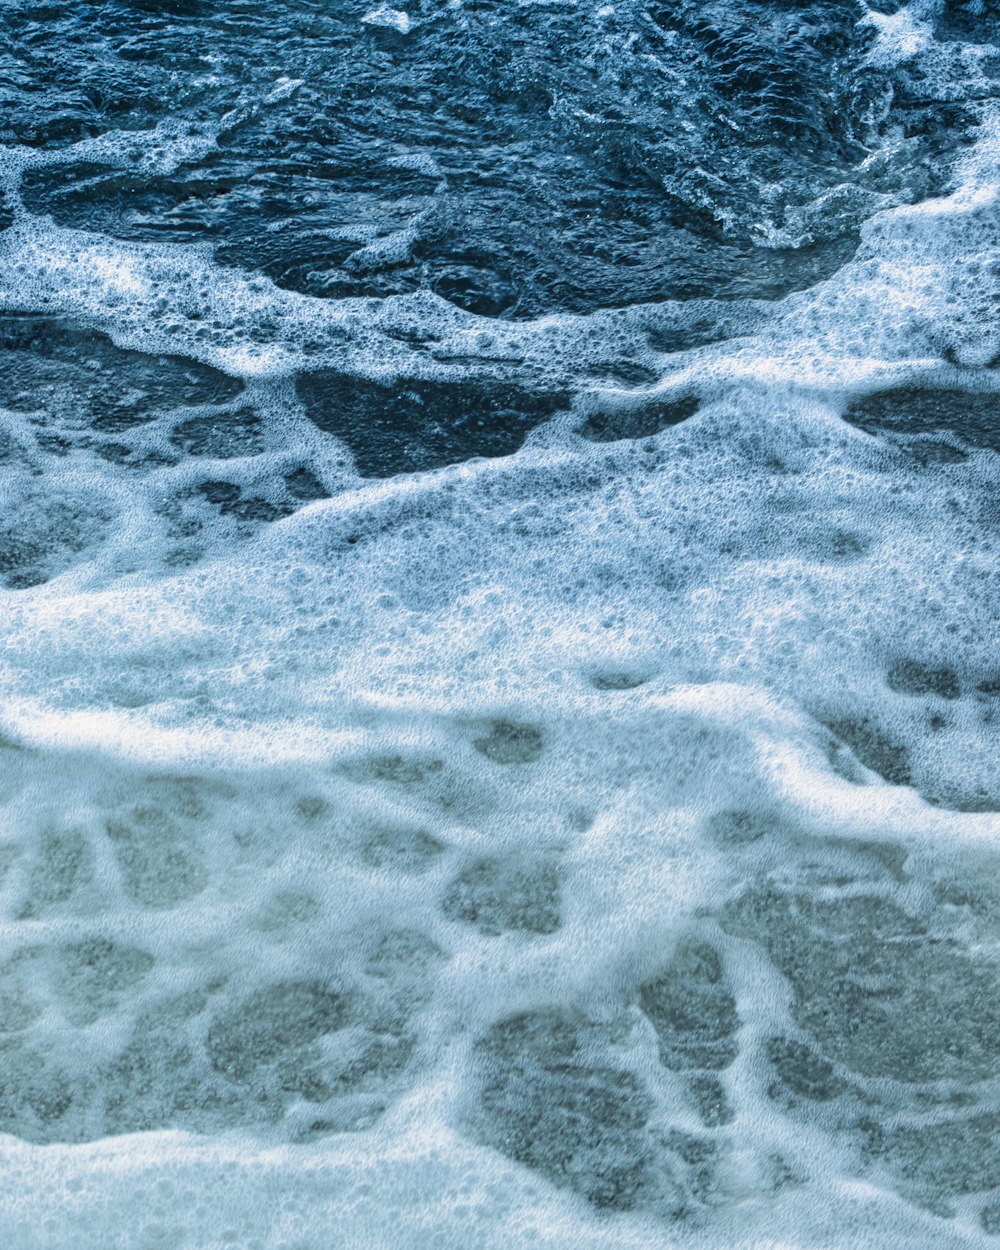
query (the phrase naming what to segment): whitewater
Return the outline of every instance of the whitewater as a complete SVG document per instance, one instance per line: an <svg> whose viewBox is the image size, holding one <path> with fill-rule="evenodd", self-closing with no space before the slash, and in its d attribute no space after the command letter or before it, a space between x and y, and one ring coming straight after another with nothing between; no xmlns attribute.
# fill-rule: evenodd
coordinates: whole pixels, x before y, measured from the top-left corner
<svg viewBox="0 0 1000 1250"><path fill-rule="evenodd" d="M9 1250L743 1250L961 1250L1000 1244L1000 12L993 0L731 0L417 0L399 9L370 0L6 0L0 16L0 1240Z"/></svg>

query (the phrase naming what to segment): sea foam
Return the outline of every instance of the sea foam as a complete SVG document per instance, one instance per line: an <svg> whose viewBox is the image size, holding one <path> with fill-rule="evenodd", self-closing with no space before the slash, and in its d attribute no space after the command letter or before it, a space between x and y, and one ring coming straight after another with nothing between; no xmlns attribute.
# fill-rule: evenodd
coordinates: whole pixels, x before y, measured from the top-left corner
<svg viewBox="0 0 1000 1250"><path fill-rule="evenodd" d="M975 1246L999 1231L998 823L996 601L998 154L994 113L986 103L941 195L882 205L860 226L857 253L827 278L777 299L678 299L512 320L479 315L431 292L323 299L220 261L210 247L119 237L60 223L19 203L0 241L2 592L0 1115L5 1243L15 1247L552 1246ZM45 161L126 163L137 144L143 170L171 173L210 154L224 127L74 139ZM879 19L875 61L932 57L915 16ZM383 14L371 38L421 38ZM44 162L21 153L8 186ZM982 68L969 41L948 56Z"/></svg>

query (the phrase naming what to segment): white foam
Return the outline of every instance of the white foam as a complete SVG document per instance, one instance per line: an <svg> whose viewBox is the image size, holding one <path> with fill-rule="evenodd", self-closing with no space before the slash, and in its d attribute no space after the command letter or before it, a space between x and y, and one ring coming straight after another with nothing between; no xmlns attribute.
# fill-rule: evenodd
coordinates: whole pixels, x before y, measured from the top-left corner
<svg viewBox="0 0 1000 1250"><path fill-rule="evenodd" d="M380 27L388 27L394 29L402 34L407 34L412 29L413 23L407 12L390 8L389 6L381 6L380 8L373 10L360 19L362 24Z"/></svg>
<svg viewBox="0 0 1000 1250"><path fill-rule="evenodd" d="M973 1246L985 1190L945 1179L931 1201L893 1132L952 1112L920 1103L905 1072L887 1079L841 1038L836 1075L861 1090L812 1108L779 1102L766 1046L775 1033L806 1034L794 992L835 946L820 911L834 902L852 939L852 899L892 904L912 920L886 939L914 986L927 974L958 1012L973 953L984 978L993 976L998 818L995 694L995 454L971 448L933 468L840 419L849 399L907 384L996 394L997 129L988 115L947 197L872 217L856 259L828 281L774 305L721 310L739 329L722 344L658 355L645 340L649 326L706 311L669 306L497 325L424 295L384 301L317 301L215 264L206 250L115 242L24 215L0 239L3 308L70 316L134 350L186 355L244 379L263 428L253 455L182 458L139 479L81 449L44 465L50 492L72 506L75 547L58 547L47 583L3 592L5 646L0 661L4 971L25 1105L0 1111L27 1141L4 1137L0 1230L11 1247L413 1246ZM301 368L338 367L370 377L523 377L557 386L610 356L659 370L654 388L599 388L510 457L362 483L303 417L287 378ZM628 1140L683 1176L690 1218L670 1224L660 1194L630 1212L589 1206L572 1159L560 1175L518 1163L488 1134L481 1046L500 1022L549 1011L572 1023L587 1089L647 1090L654 1110ZM713 1071L735 1112L728 1124L700 1120L688 1070L661 1062L662 1038L642 994L693 934L717 952L738 1020L736 1058ZM212 475L259 489L299 462L320 468L332 495L262 529L207 520L202 554L178 572L161 509ZM284 1074L226 1048L230 1020L267 1017L269 991L308 981L305 1051L290 1041ZM186 1074L218 1100L184 1102L169 1071L135 1078L123 1111L109 1098L132 1038L189 1044ZM589 412L634 411L697 392L698 415L654 437L593 444L577 432ZM792 972L735 905L772 889L783 906L817 909ZM2 414L17 455L7 506L36 526L28 413ZM949 1057L981 1109L997 1076L982 1039ZM347 1070L375 1037L413 1050L363 1080ZM513 1087L539 1060L526 1042L494 1079ZM330 1090L295 1084L317 1056L344 1079ZM717 1143L705 1182L675 1136ZM875 1117L890 1146L866 1152L862 1115ZM392 332L433 329L435 358ZM160 411L151 439L165 438L178 414ZM358 997L341 1022L336 995Z"/></svg>
<svg viewBox="0 0 1000 1250"><path fill-rule="evenodd" d="M931 0L916 0L891 14L869 11L862 20L860 24L872 27L876 33L877 41L867 54L866 62L874 68L887 68L906 63L921 54L925 54L933 43L933 22L925 19L924 15L931 16L939 6Z"/></svg>
<svg viewBox="0 0 1000 1250"><path fill-rule="evenodd" d="M441 1130L428 1136L404 1137L382 1150L353 1141L346 1148L296 1154L207 1146L170 1135L106 1143L97 1149L51 1148L45 1152L8 1146L4 1172L24 1185L6 1220L11 1250L33 1250L38 1244L69 1250L90 1236L111 1250L166 1243L183 1250L220 1250L235 1243L249 1247L282 1245L424 1249L430 1246L461 1250L473 1239L478 1246L575 1250L583 1241L597 1250L664 1250L686 1242L646 1220L625 1217L612 1222L588 1213L573 1201L542 1189L519 1169ZM702 1246L728 1250L734 1235L756 1250L823 1250L849 1236L851 1246L870 1247L894 1243L958 1250L984 1244L974 1227L950 1230L868 1186L832 1187L805 1209L779 1197L774 1215L785 1231L768 1231L758 1198L748 1192L723 1233L698 1238Z"/></svg>

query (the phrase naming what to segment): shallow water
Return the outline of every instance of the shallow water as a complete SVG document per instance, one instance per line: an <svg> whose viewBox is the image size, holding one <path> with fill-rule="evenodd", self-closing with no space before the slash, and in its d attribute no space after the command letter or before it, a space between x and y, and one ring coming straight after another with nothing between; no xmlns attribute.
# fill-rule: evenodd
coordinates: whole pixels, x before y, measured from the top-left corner
<svg viewBox="0 0 1000 1250"><path fill-rule="evenodd" d="M0 1235L13 1250L432 1248L974 1247L1000 1239L1000 690L997 498L1000 435L1000 12L993 0L856 3L421 0L403 9L337 0L113 0L52 5L9 0L0 13L0 900Z"/></svg>

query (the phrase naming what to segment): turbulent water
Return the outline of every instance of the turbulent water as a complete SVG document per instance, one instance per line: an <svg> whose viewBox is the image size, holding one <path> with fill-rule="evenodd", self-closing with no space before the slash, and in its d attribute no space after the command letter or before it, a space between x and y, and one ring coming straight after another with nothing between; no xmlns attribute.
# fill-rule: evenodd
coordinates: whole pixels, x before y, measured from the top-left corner
<svg viewBox="0 0 1000 1250"><path fill-rule="evenodd" d="M1000 1245L1000 315L1000 7L987 0L417 0L399 9L370 0L3 0L0 24L0 1239L9 1250L568 1250L952 1248Z"/></svg>

